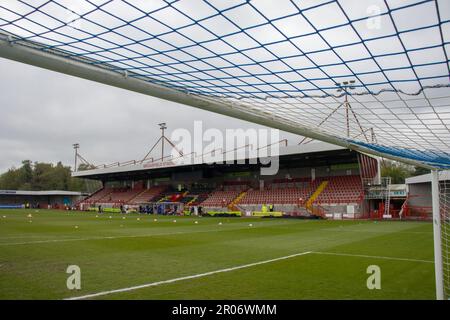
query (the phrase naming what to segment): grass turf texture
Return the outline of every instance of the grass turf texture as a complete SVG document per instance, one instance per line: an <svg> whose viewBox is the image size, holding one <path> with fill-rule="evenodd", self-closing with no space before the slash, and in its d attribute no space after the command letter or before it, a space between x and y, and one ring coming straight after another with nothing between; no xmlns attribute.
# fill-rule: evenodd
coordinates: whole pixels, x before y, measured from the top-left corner
<svg viewBox="0 0 450 320"><path fill-rule="evenodd" d="M319 221L290 219L173 217L128 215L124 220L121 214L103 214L96 217L96 213L38 210L25 210L0 210L0 299L60 299L123 288L213 271L281 257L308 251L313 253L228 272L125 292L105 295L98 299L434 299L434 276L432 223L415 222L331 221ZM74 264L81 268L81 290L66 289L67 267ZM368 290L366 268L374 264L381 267L381 290ZM387 259L382 257L413 259L421 261Z"/></svg>

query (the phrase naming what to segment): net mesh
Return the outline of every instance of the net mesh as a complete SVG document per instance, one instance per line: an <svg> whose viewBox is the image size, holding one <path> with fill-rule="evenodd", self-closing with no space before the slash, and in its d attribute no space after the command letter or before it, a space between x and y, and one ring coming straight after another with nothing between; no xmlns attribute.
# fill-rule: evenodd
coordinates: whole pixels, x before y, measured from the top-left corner
<svg viewBox="0 0 450 320"><path fill-rule="evenodd" d="M441 229L442 256L443 264L443 271L444 299L450 299L450 172L448 171L446 172L441 172L440 175L440 207Z"/></svg>
<svg viewBox="0 0 450 320"><path fill-rule="evenodd" d="M258 114L276 121L299 125L384 153L424 162L440 168L450 168L450 0L374 0L369 2L348 0L255 0L154 0L150 1L128 0L32 0L2 0L0 4L0 57L2 44L31 47L65 59L74 60L186 93L224 102L243 112ZM449 233L450 183L448 179L440 183L443 261L446 296L449 297Z"/></svg>
<svg viewBox="0 0 450 320"><path fill-rule="evenodd" d="M412 149L418 158L441 167L450 167L450 91L449 87L450 3L445 0L374 0L369 3L358 1L235 0L231 1L211 0L140 1L134 0L39 0L33 1L5 0L0 2L0 35L12 44L32 46L40 50L100 67L187 93L230 103L238 110L263 115L316 130L360 144ZM345 99L349 101L350 108L342 107ZM400 156L411 157L403 149ZM399 150L384 149L392 154ZM424 156L436 158L430 162Z"/></svg>

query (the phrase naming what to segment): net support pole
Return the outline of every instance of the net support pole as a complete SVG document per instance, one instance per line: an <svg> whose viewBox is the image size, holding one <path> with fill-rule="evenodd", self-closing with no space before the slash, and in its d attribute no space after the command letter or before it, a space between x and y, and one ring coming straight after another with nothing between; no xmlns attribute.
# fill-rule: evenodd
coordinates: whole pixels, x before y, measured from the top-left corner
<svg viewBox="0 0 450 320"><path fill-rule="evenodd" d="M432 202L433 222L434 246L435 277L436 285L436 300L444 300L443 275L443 263L442 256L441 233L440 204L439 177L438 170L437 169L431 171Z"/></svg>

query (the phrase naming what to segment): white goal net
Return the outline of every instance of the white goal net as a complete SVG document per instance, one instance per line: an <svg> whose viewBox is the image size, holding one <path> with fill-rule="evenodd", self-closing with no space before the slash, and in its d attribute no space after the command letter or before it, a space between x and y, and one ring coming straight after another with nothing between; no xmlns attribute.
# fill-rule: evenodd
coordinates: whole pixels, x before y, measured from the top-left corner
<svg viewBox="0 0 450 320"><path fill-rule="evenodd" d="M440 210L441 232L442 266L444 299L450 299L450 231L450 171L441 172L439 176L440 180L439 186L440 202Z"/></svg>

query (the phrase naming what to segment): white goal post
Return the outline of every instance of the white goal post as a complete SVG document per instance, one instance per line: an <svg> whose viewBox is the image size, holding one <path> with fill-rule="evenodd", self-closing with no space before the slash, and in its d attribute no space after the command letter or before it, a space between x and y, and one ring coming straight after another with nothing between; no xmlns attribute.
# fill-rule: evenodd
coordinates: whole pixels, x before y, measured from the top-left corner
<svg viewBox="0 0 450 320"><path fill-rule="evenodd" d="M443 236L442 231L441 222L440 201L441 195L439 185L439 170L432 170L431 173L432 204L432 217L433 223L434 245L435 274L436 286L436 300L444 300L444 291L442 250L442 241L441 237Z"/></svg>

